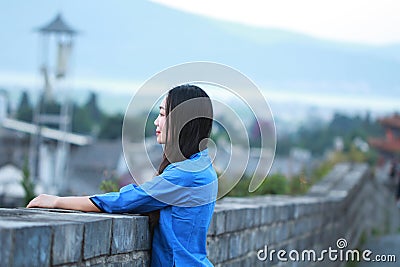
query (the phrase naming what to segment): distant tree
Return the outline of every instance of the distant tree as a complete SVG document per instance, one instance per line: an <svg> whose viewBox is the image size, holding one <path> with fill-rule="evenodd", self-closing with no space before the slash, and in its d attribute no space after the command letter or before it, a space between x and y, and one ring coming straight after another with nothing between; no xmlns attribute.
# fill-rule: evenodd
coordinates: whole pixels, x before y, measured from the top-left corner
<svg viewBox="0 0 400 267"><path fill-rule="evenodd" d="M90 119L95 124L100 124L103 117L103 115L99 107L98 106L98 98L96 93L92 92L91 91L88 101L84 104L83 108L86 109Z"/></svg>
<svg viewBox="0 0 400 267"><path fill-rule="evenodd" d="M124 137L128 140L132 142L136 142L144 140L143 139L143 131L145 131L145 136L149 136L153 135L153 137L155 132L154 123L153 125L153 129L151 129L151 124L150 119L146 121L145 122L146 116L147 115L142 114L141 116L137 116L126 118L125 119L124 131L128 134ZM121 128L122 126L122 121L121 123ZM142 128L145 127L145 129Z"/></svg>
<svg viewBox="0 0 400 267"><path fill-rule="evenodd" d="M88 110L84 108L80 107L75 104L74 103L72 110L72 132L74 132L82 134L90 134L92 130L93 122L90 117Z"/></svg>
<svg viewBox="0 0 400 267"><path fill-rule="evenodd" d="M242 177L241 179L232 189L227 195L228 196L242 197L247 196L263 195L270 194L285 194L289 193L290 188L288 179L284 175L280 174L272 174L274 175L269 175L255 191L251 193L249 192L249 188L251 177Z"/></svg>
<svg viewBox="0 0 400 267"><path fill-rule="evenodd" d="M257 120L255 119L251 127L249 134L249 142L251 147L261 147L261 144L265 147L272 147L274 138L274 128L273 123L267 120ZM261 141L261 137L263 137L263 139L264 143L262 144ZM260 131L263 130L263 132Z"/></svg>
<svg viewBox="0 0 400 267"><path fill-rule="evenodd" d="M223 125L219 120L214 120L212 128L212 130L210 138L216 143L217 143L222 140L224 140L228 142L229 144L230 140L231 142L230 137L226 129Z"/></svg>
<svg viewBox="0 0 400 267"><path fill-rule="evenodd" d="M54 100L42 100L42 104L41 111L42 114L60 114L61 112L61 105L58 101Z"/></svg>
<svg viewBox="0 0 400 267"><path fill-rule="evenodd" d="M296 145L295 144L293 135L289 134L285 134L287 135L278 135L278 138L276 146L276 154L279 155L289 155L291 148Z"/></svg>
<svg viewBox="0 0 400 267"><path fill-rule="evenodd" d="M288 139L292 141L291 145L300 147L311 151L315 155L321 155L328 149L332 147L334 138L340 136L344 142L344 151L349 153L354 138L358 137L365 141L370 136L380 136L383 132L382 128L377 121L372 121L368 113L364 118L360 116L353 116L353 117L343 114L336 113L328 124L324 124L311 126L309 125L300 127L296 133L290 138L286 136L278 140L277 145L277 151L282 152L287 150L287 146L280 150L280 145Z"/></svg>
<svg viewBox="0 0 400 267"><path fill-rule="evenodd" d="M121 114L117 114L108 117L105 119L100 128L99 136L97 136L101 139L117 139L122 137L122 128L123 120L124 116Z"/></svg>
<svg viewBox="0 0 400 267"><path fill-rule="evenodd" d="M33 114L33 109L28 93L25 91L23 91L21 96L19 104L17 110L16 116L18 120L20 120L28 122L32 122Z"/></svg>

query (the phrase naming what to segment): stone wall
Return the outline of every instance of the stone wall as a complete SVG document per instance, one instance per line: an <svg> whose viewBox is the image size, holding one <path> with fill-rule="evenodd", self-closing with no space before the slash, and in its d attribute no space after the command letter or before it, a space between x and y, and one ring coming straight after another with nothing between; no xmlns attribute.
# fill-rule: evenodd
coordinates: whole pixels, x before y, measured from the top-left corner
<svg viewBox="0 0 400 267"><path fill-rule="evenodd" d="M268 260L262 261L257 258L257 252L268 247L268 251L284 249L288 252L292 249L299 251L306 249L314 249L318 251L331 247L336 249L336 241L340 238L345 238L348 243L347 249L357 247L363 232L367 237L372 231L389 232L396 231L399 224L399 213L395 205L393 193L382 184L378 183L366 165L339 164L319 183L313 186L307 195L298 197L282 196L268 196L245 198L225 198L218 201L209 230L207 241L209 259L217 266L344 266L344 262L277 262L276 253L272 263ZM0 209L0 252L1 266L149 266L151 239L148 227L148 217L139 215L114 215L38 209Z"/></svg>
<svg viewBox="0 0 400 267"><path fill-rule="evenodd" d="M362 232L367 238L372 231L381 233L396 232L399 226L399 212L395 205L394 194L383 185L377 182L366 164L339 164L320 182L312 187L307 195L299 197L279 196L267 196L248 198L224 198L217 204L208 238L208 245L209 257L216 266L344 266L345 262L297 261L278 262L276 252L271 263L268 258L264 261L258 260L257 251L262 250L279 250L283 249L288 253L293 249L300 251L314 249L317 253L317 258L321 250L330 248L337 249L337 239L344 238L347 242L346 250L358 247ZM266 255L262 251L261 258ZM288 254L284 257L289 259Z"/></svg>

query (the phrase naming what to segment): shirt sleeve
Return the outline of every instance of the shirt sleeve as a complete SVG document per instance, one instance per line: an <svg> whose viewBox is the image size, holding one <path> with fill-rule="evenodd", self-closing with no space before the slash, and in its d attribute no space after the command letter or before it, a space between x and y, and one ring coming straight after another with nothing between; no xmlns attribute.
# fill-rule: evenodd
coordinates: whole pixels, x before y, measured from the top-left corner
<svg viewBox="0 0 400 267"><path fill-rule="evenodd" d="M162 174L153 178L153 179L138 186L131 184L124 187L118 192L114 192L100 195L95 195L89 199L101 210L108 213L121 213L126 212L145 213L161 209L167 206L171 206L190 207L203 205L216 200L218 180L215 179L208 183L202 182L197 185L195 181L197 176L194 172L183 170L171 164L166 168Z"/></svg>
<svg viewBox="0 0 400 267"><path fill-rule="evenodd" d="M168 205L161 202L154 198L148 194L139 186L133 184L129 184L129 185L122 187L119 192L112 192L104 194L98 195L93 196L89 198L95 206L104 212L109 213L122 213L126 212L145 213L163 208Z"/></svg>
<svg viewBox="0 0 400 267"><path fill-rule="evenodd" d="M172 197L176 197L178 186L174 186L177 182L182 181L182 175L178 173L172 165L169 165L161 175L155 177L151 180L142 184L139 186L132 184L127 185L121 188L119 192L112 192L104 194L92 196L90 199L95 206L104 212L111 213L122 213L126 212L145 213L161 209L171 204L169 200ZM168 200L164 201L166 197Z"/></svg>

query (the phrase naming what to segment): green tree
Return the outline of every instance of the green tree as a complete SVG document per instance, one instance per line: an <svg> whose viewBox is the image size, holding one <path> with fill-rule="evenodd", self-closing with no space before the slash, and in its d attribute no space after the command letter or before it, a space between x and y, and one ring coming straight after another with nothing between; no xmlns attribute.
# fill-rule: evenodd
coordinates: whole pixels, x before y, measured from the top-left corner
<svg viewBox="0 0 400 267"><path fill-rule="evenodd" d="M104 139L118 139L122 137L122 128L123 120L124 116L121 114L115 114L117 115L113 115L106 118L101 126L99 136L99 138Z"/></svg>
<svg viewBox="0 0 400 267"><path fill-rule="evenodd" d="M98 98L96 93L92 92L91 91L88 101L83 105L83 109L85 109L88 114L89 118L92 122L94 124L100 124L102 119L103 119L103 114L98 105Z"/></svg>
<svg viewBox="0 0 400 267"><path fill-rule="evenodd" d="M17 114L16 116L18 120L20 120L28 122L32 122L33 116L33 109L28 93L25 91L23 91L21 96L19 104L17 110Z"/></svg>
<svg viewBox="0 0 400 267"><path fill-rule="evenodd" d="M47 100L43 99L42 101L41 112L43 114L55 114L57 115L61 113L61 105L58 101L54 100Z"/></svg>
<svg viewBox="0 0 400 267"><path fill-rule="evenodd" d="M274 174L267 177L258 188L254 192L250 193L248 190L250 183L251 179L248 177L243 177L236 185L227 195L230 196L242 197L247 196L263 195L270 194L285 194L289 193L289 184L287 178L281 174Z"/></svg>
<svg viewBox="0 0 400 267"><path fill-rule="evenodd" d="M80 107L75 104L74 105L72 111L72 131L78 133L85 134L89 134L92 130L93 122L90 118L90 116L88 110L84 108Z"/></svg>

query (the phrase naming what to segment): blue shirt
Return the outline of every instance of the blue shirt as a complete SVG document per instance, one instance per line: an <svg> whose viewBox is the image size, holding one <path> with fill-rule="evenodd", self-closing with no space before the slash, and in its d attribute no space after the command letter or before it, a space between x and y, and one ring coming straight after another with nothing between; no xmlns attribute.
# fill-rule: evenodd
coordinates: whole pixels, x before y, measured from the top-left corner
<svg viewBox="0 0 400 267"><path fill-rule="evenodd" d="M189 159L168 165L162 174L139 186L130 183L119 191L91 197L91 201L102 211L110 213L121 213L126 212L145 213L160 209L159 224L154 228L152 250L151 266L204 266L213 266L211 262L207 259L206 240L208 229L214 209L218 188L218 179L208 154L208 148L193 155Z"/></svg>

